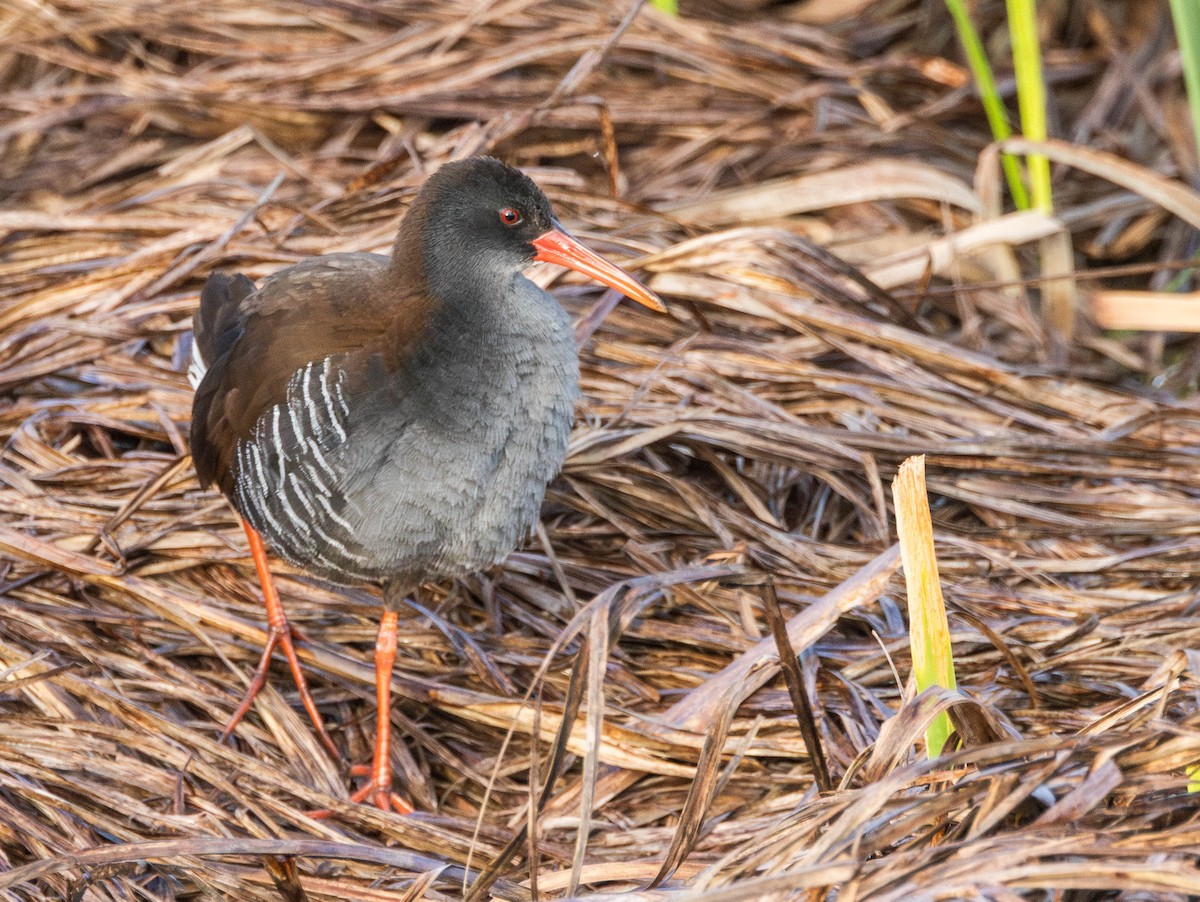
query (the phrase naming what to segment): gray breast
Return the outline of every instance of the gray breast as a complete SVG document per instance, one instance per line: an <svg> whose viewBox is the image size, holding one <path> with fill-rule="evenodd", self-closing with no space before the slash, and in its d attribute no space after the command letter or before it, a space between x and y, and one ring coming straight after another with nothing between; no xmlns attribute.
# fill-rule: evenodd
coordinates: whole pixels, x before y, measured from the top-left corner
<svg viewBox="0 0 1200 902"><path fill-rule="evenodd" d="M317 362L297 372L284 403L264 413L251 437L238 445L238 508L276 551L299 566L337 581L401 579L412 582L475 571L499 562L528 534L538 515L547 484L559 471L565 456L578 388L578 364L570 321L559 305L538 289L534 311L511 310L501 325L457 324L455 332L425 343L409 368L398 374L369 369L366 391L348 404L337 357Z"/></svg>
<svg viewBox="0 0 1200 902"><path fill-rule="evenodd" d="M508 329L477 336L470 354L439 354L436 341L429 344L414 371L381 389L373 400L355 411L351 421L353 450L344 487L357 546L381 567L375 578L400 577L412 581L475 571L499 562L528 534L539 513L547 483L560 471L566 452L578 387L578 363L570 323L562 309L554 302L534 328L510 323Z"/></svg>

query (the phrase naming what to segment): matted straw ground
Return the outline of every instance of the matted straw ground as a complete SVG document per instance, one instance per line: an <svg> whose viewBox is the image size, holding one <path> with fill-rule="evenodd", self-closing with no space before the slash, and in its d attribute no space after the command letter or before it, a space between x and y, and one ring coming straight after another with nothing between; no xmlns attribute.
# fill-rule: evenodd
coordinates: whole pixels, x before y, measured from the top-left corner
<svg viewBox="0 0 1200 902"><path fill-rule="evenodd" d="M1072 170L1057 173L1061 221L999 213L981 112L965 86L941 3L882 2L831 30L805 25L803 4L754 12L702 8L674 21L645 9L619 34L623 10L577 0L375 4L366 2L13 0L0 4L0 296L0 544L5 554L0 616L0 897L16 900L296 899L288 861L310 900L454 899L489 866L490 894L505 900L597 893L644 899L1180 899L1200 895L1200 796L1187 794L1187 767L1199 761L1200 410L1150 383L1164 346L1079 325L1068 367L1054 366L1056 341L1035 313L1039 293L994 283L1038 274L1038 244L1069 238L1078 263L1182 257L1194 233L1138 193ZM420 813L406 819L346 803L349 779L316 745L283 667L228 747L214 743L260 653L263 615L244 540L225 501L198 487L186 453L190 402L181 348L204 276L217 269L262 276L314 252L386 249L414 187L443 160L488 151L529 169L579 236L639 272L670 301L669 318L630 308L575 278L537 273L578 318L585 392L566 470L550 489L541 533L493 574L431 590L403 620L393 719L404 741L397 766ZM1050 25L1049 69L1062 134L1173 178L1190 175L1177 83L1161 21L1126 21L1133 5L1095 3ZM372 728L371 652L378 611L371 590L325 586L276 564L319 707L350 760L366 760ZM912 696L889 485L901 460L926 453L939 560L950 617L960 692ZM810 682L835 791L820 796L765 627L760 593L743 574L771 573ZM546 779L576 664L578 713L549 803L531 817L528 804ZM931 764L920 751L925 723L953 702L965 747ZM899 303L851 279L818 245L861 267ZM512 861L496 860L507 841L533 823ZM337 817L315 822L304 812L328 805Z"/></svg>

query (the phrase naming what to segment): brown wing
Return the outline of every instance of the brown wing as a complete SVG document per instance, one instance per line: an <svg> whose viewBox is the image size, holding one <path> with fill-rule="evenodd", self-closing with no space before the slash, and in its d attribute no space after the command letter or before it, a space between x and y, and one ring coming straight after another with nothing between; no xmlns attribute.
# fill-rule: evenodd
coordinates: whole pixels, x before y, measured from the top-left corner
<svg viewBox="0 0 1200 902"><path fill-rule="evenodd" d="M214 326L204 335L213 353L205 358L208 367L194 395L191 443L196 470L202 485L216 484L228 498L233 496L232 462L238 441L250 436L262 414L286 400L289 382L298 370L331 356L342 355L350 392L382 361L389 370L397 367L412 339L423 326L431 306L426 298L407 289L387 258L371 254L338 254L315 258L290 267L268 278L261 287L236 301L236 309L213 317Z"/></svg>

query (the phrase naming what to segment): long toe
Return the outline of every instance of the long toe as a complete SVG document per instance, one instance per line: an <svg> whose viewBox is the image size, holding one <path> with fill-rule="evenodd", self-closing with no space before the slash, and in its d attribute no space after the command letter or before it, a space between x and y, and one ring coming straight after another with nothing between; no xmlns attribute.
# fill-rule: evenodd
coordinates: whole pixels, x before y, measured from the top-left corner
<svg viewBox="0 0 1200 902"><path fill-rule="evenodd" d="M400 815L410 815L416 810L408 799L392 790L390 780L384 783L371 779L350 794L350 801L355 804L369 803L385 812L393 812ZM335 812L333 808L307 812L309 816L316 819L330 818ZM373 768L365 765L352 767L352 775L368 775Z"/></svg>
<svg viewBox="0 0 1200 902"><path fill-rule="evenodd" d="M407 799L393 790L391 775L381 778L377 772L377 765L364 765L351 766L350 773L352 777L367 777L369 781L350 794L351 802L362 803L368 800L376 807L382 810L391 810L403 815L411 814L416 810Z"/></svg>
<svg viewBox="0 0 1200 902"><path fill-rule="evenodd" d="M393 791L390 786L379 785L372 780L351 794L351 802L362 803L369 800L371 804L383 811L392 811L401 815L408 815L413 813L415 809L409 801L399 794Z"/></svg>

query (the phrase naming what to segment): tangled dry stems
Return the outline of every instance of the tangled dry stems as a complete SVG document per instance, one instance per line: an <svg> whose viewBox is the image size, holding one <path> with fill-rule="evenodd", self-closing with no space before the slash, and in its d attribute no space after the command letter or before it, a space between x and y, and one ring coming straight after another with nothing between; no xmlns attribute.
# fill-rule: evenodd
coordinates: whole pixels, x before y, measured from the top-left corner
<svg viewBox="0 0 1200 902"><path fill-rule="evenodd" d="M923 898L1182 898L1200 893L1200 819L1184 771L1200 759L1196 712L1200 422L1193 402L1135 387L1157 352L1082 327L1064 368L1025 290L993 286L1034 265L1021 249L1045 222L991 216L975 167L986 138L969 92L915 54L953 53L933 4L883 4L838 31L818 31L778 11L665 18L644 10L625 29L603 3L141 3L56 0L3 7L0 246L1 544L9 557L0 612L0 855L0 893L8 899L280 898L264 863L296 858L309 899L458 898L480 869L497 866L490 892L504 900L588 890L644 899ZM190 403L179 350L204 275L225 268L260 276L311 253L386 248L405 203L426 172L448 158L485 150L530 168L575 232L644 273L671 302L671 318L630 309L569 278L554 291L578 318L586 393L566 470L549 495L542 534L493 575L432 590L404 622L394 718L407 741L400 770L423 814L403 819L356 806L320 823L303 812L346 798L346 778L314 742L283 672L228 748L214 743L264 638L252 569L228 505L198 488L185 455ZM886 486L902 459L926 453L961 694L905 694L908 659ZM319 705L352 759L369 755L374 597L316 583L278 566ZM1174 102L1162 67L1142 69L1141 108L1108 87L1105 53L1064 45L1052 69L1078 137L1170 174L1176 131L1122 144L1149 97ZM1063 174L1059 212L1078 247L1171 258L1188 236L1134 192ZM788 696L776 673L757 592L723 576L748 570L772 573L817 698L822 739L839 790L818 796ZM564 771L516 859L497 862L542 781L566 710ZM950 706L967 742L963 750L931 764L915 752L928 719ZM863 267L901 303L856 280L816 246ZM982 228L1001 235L1001 249L963 249ZM1133 59L1155 47L1158 32L1134 29ZM1115 12L1095 3L1093 30Z"/></svg>

